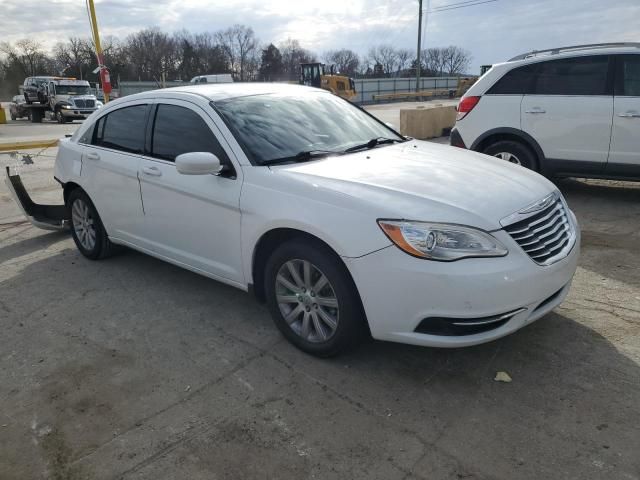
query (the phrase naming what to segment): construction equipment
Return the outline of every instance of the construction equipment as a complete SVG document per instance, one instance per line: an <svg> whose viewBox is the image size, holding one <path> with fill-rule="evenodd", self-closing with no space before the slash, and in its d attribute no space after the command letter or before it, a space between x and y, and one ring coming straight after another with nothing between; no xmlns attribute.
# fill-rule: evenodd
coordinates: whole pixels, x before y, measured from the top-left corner
<svg viewBox="0 0 640 480"><path fill-rule="evenodd" d="M357 93L353 79L343 75L335 74L333 65L329 69L329 73L325 73L325 64L317 63L301 63L301 72L299 84L325 89L338 96L345 99L350 100L355 97Z"/></svg>

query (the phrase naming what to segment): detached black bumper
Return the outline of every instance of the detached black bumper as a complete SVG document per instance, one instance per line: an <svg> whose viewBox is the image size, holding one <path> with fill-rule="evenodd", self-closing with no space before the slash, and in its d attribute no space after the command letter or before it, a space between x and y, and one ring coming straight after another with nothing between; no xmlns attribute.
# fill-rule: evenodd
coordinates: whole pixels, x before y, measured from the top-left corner
<svg viewBox="0 0 640 480"><path fill-rule="evenodd" d="M11 173L10 167L7 166L5 182L14 199L28 220L35 226L43 229L52 230L63 230L69 227L69 216L68 211L65 205L56 205L36 204L30 197L25 188L19 175Z"/></svg>

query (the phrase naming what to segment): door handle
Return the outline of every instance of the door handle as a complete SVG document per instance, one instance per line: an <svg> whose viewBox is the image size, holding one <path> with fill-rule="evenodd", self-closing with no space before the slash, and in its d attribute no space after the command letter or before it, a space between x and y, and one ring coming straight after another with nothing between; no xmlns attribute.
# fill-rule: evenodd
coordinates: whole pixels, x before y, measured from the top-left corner
<svg viewBox="0 0 640 480"><path fill-rule="evenodd" d="M91 160L96 161L100 160L100 157L98 153L94 152L91 152L87 154L87 159Z"/></svg>
<svg viewBox="0 0 640 480"><path fill-rule="evenodd" d="M631 111L627 112L618 114L619 117L626 118L640 118L640 113L634 111Z"/></svg>
<svg viewBox="0 0 640 480"><path fill-rule="evenodd" d="M546 111L540 108L534 108L530 110L526 110L525 113L532 114L542 114L546 113Z"/></svg>
<svg viewBox="0 0 640 480"><path fill-rule="evenodd" d="M143 173L150 176L161 176L162 172L156 167L143 167L142 170Z"/></svg>

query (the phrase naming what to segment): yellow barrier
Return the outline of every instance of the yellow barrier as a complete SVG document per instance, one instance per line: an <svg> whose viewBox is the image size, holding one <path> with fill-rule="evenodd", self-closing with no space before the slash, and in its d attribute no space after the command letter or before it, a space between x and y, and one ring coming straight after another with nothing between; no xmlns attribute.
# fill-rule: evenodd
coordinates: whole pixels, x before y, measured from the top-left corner
<svg viewBox="0 0 640 480"><path fill-rule="evenodd" d="M33 149L42 148L55 147L58 143L58 139L54 139L52 140L39 140L18 142L0 143L0 151L13 151Z"/></svg>
<svg viewBox="0 0 640 480"><path fill-rule="evenodd" d="M0 107L0 124L6 124L7 122L5 109L2 107Z"/></svg>

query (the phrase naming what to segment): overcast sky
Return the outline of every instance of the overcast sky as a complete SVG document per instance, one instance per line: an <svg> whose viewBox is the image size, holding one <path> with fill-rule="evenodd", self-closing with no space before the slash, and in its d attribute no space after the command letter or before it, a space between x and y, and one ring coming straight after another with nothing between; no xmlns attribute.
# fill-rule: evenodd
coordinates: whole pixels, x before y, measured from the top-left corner
<svg viewBox="0 0 640 480"><path fill-rule="evenodd" d="M155 26L169 32L184 28L193 32L214 31L239 23L251 26L262 43L278 42L290 37L300 40L302 45L320 54L326 50L346 47L364 55L370 46L381 43L412 49L416 48L418 0L315 0L311 2L283 0L95 0L101 35L123 37L136 30ZM563 45L615 41L640 41L640 0L498 0L492 3L429 14L424 46L458 45L470 51L473 57L472 71L478 70L479 65L500 62L525 51ZM89 26L84 0L0 0L3 9L0 18L0 41L14 41L31 35L48 48L69 36L89 36ZM463 0L431 0L431 9L459 2Z"/></svg>

